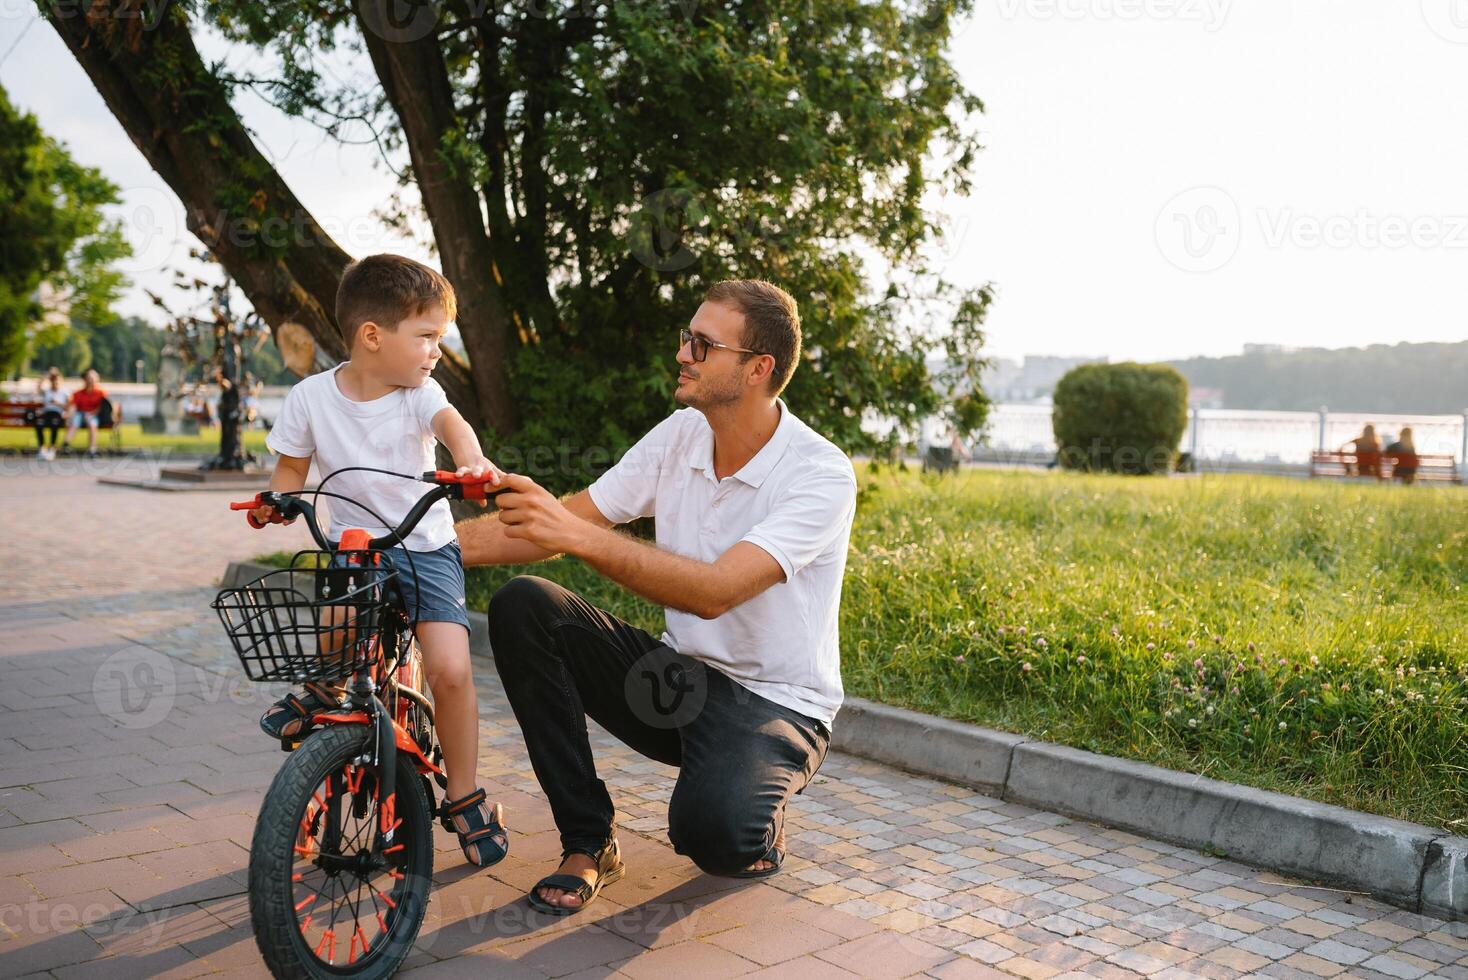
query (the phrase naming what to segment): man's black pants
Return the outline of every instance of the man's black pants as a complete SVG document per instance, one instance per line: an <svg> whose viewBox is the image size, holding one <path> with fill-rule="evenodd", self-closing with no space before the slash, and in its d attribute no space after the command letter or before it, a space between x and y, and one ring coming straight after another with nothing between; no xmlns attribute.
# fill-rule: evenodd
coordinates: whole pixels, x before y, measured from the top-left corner
<svg viewBox="0 0 1468 980"><path fill-rule="evenodd" d="M669 838L675 849L708 873L722 875L737 873L765 857L780 831L785 801L806 786L826 756L830 733L822 723L746 690L719 671L679 653L556 584L537 577L520 576L503 586L492 598L488 612L490 637L497 668L525 739L531 763L550 804L565 849L597 850L613 833L614 806L604 784L597 776L587 731L587 716L644 756L681 769L668 807Z"/></svg>

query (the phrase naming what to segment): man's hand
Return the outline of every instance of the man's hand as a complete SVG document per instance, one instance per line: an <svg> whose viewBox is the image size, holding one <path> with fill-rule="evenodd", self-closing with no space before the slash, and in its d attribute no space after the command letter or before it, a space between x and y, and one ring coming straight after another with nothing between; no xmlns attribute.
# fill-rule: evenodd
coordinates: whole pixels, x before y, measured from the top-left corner
<svg viewBox="0 0 1468 980"><path fill-rule="evenodd" d="M500 523L505 524L504 537L527 541L553 554L574 553L595 526L570 512L560 500L526 476L509 473L498 482L507 489L496 497Z"/></svg>

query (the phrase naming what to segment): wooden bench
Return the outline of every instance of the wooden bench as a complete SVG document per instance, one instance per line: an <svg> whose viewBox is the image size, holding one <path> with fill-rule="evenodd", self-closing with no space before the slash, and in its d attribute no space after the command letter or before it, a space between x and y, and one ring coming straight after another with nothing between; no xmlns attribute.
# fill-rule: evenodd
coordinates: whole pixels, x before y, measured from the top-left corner
<svg viewBox="0 0 1468 980"><path fill-rule="evenodd" d="M33 429L35 424L27 419L31 411L39 414L43 406L42 402L31 400L0 400L0 428L18 428ZM121 406L112 401L114 408L112 422L106 425L99 425L99 430L111 430L112 451L121 451L121 437L120 426L122 422ZM62 448L69 450L69 445Z"/></svg>
<svg viewBox="0 0 1468 980"><path fill-rule="evenodd" d="M1397 471L1415 469L1415 481L1462 484L1463 480L1454 457L1446 454L1374 453L1362 453L1334 451L1328 452L1317 451L1312 453L1311 477L1387 479L1396 478L1405 480L1408 474Z"/></svg>

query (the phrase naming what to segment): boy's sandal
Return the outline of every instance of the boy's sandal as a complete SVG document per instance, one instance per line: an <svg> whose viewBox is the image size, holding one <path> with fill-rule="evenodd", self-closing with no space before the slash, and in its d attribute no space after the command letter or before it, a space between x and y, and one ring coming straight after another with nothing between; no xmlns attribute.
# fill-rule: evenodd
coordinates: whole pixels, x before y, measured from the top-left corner
<svg viewBox="0 0 1468 980"><path fill-rule="evenodd" d="M304 696L298 696L293 692L288 694L269 708L260 718L260 727L267 734L277 738L292 738L304 733L310 719L315 714L338 706L338 699L329 689L309 682L304 688ZM285 731L291 724L296 726L292 731Z"/></svg>
<svg viewBox="0 0 1468 980"><path fill-rule="evenodd" d="M507 855L509 848L508 832L503 822L503 807L498 802L492 805L487 816L482 806L486 800L486 791L479 788L459 800L445 800L439 811L442 824L446 829L455 834L468 862L479 867L486 867L498 863ZM460 829L454 818L463 820L464 829Z"/></svg>
<svg viewBox="0 0 1468 980"><path fill-rule="evenodd" d="M621 860L619 845L614 836L598 851L576 848L562 852L562 859L573 853L585 854L596 863L596 878L590 882L578 875L557 873L548 876L537 882L527 895L528 904L534 909L547 914L561 916L571 915L585 908L599 893L602 888L621 880L627 871ZM557 889L576 896L580 899L580 904L571 907L549 903L538 894L541 888Z"/></svg>

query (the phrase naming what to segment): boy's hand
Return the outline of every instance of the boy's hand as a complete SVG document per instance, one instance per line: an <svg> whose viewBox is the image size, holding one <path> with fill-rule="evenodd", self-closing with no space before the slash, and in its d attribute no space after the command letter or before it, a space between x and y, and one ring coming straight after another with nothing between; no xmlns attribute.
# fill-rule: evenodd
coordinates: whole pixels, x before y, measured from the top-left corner
<svg viewBox="0 0 1468 980"><path fill-rule="evenodd" d="M466 477L475 479L487 477L491 486L500 486L504 475L487 457L481 455L471 458L456 469L455 476ZM487 506L488 501L479 501L481 506Z"/></svg>
<svg viewBox="0 0 1468 980"><path fill-rule="evenodd" d="M262 525L273 523L288 525L294 523L295 517L288 520L283 520L273 505L265 504L250 511L249 515L255 522Z"/></svg>

